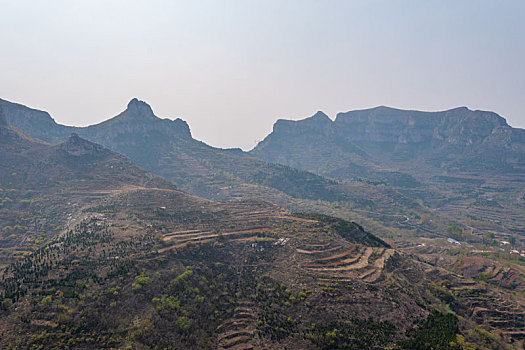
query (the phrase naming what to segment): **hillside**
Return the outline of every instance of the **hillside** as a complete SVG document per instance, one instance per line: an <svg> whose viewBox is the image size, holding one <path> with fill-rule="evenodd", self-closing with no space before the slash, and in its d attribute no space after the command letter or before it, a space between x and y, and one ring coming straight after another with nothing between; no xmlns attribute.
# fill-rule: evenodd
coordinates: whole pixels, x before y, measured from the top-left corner
<svg viewBox="0 0 525 350"><path fill-rule="evenodd" d="M378 107L371 109L339 113L334 122L320 111L310 118L297 121L279 120L275 124L272 132L249 153L263 160L287 165L337 179L357 179L364 178L388 184L407 196L421 199L425 205L433 209L433 214L448 217L467 228L471 228L480 236L490 230L504 235L511 233L520 236L525 228L522 218L523 210L525 163L525 130L510 127L502 117L493 112L473 111L463 107L441 112L424 112L399 110L386 107Z"/></svg>
<svg viewBox="0 0 525 350"><path fill-rule="evenodd" d="M505 298L505 292L490 286L477 286L476 281L417 260L402 251L394 249L353 223L320 215L295 215L262 201L234 201L222 204L201 199L173 190L149 189L130 189L100 199L83 208L79 220L64 233L2 271L0 281L0 343L2 347L29 348L33 346L97 349L102 347L146 349L156 347L240 349L300 347L306 349L380 349L388 346L405 348L423 338L428 345L472 342L494 348L505 348L505 341L519 346L524 323L514 311L523 307L522 301ZM500 314L470 313L477 298ZM487 317L494 322L506 320L506 325L485 324ZM488 332L496 329L505 331L500 337ZM433 325L415 330L420 323ZM503 305L508 311L499 311Z"/></svg>
<svg viewBox="0 0 525 350"><path fill-rule="evenodd" d="M0 265L37 247L57 234L60 227L72 219L74 212L81 206L91 201L125 187L176 188L172 184L161 178L150 174L133 164L128 158L85 140L73 134L63 143L56 145L50 145L30 138L6 124L4 116L0 112L0 224L0 245L3 249L0 254Z"/></svg>
<svg viewBox="0 0 525 350"><path fill-rule="evenodd" d="M451 260L437 264L431 262L433 251L421 251L421 258L408 251L394 248L353 222L317 214L294 214L270 203L258 200L241 200L219 203L185 194L166 181L135 166L128 158L74 135L62 144L51 145L33 140L4 123L0 116L3 215L7 214L16 221L8 227L17 231L12 238L3 232L2 248L9 263L0 272L0 348L143 348L162 347L240 349L300 347L306 349L378 349L387 347L410 348L421 342L432 347L470 342L503 350L508 342L520 347L524 322L516 311L523 308L522 297L508 298L506 293L514 293L515 284L499 283L496 276L480 287L471 276L474 272ZM499 268L503 281L522 272ZM472 313L472 304L482 302L486 311Z"/></svg>
<svg viewBox="0 0 525 350"><path fill-rule="evenodd" d="M228 200L242 198L258 198L270 201L294 211L317 212L358 221L384 238L405 241L423 235L434 237L446 236L445 228L453 223L473 232L479 239L488 232L494 232L504 240L509 234L518 235L525 229L521 218L525 213L523 180L518 169L497 172L486 170L459 171L449 165L462 159L453 149L473 149L470 144L475 141L476 147L486 147L503 129L512 134L509 148L519 155L520 130L508 127L502 118L493 113L472 111L463 108L434 113L395 110L383 107L341 115L334 122L321 112L303 121L277 121L273 133L248 155L240 150L226 150L214 148L192 138L187 124L180 119L172 120L158 118L145 102L133 99L123 113L102 123L84 128L60 126L46 113L1 100L0 104L10 122L33 136L52 143L72 132L128 156L147 170L170 180L188 193L215 200ZM400 134L398 145L386 143L396 133ZM448 157L449 161L436 164L436 154ZM365 130L368 136L353 135L358 128ZM278 162L283 165L258 160L251 155ZM498 153L497 147L481 154ZM435 141L426 140L433 135L437 135ZM486 138L491 127L496 131ZM408 161L406 153L415 152ZM296 168L313 171L316 175ZM404 137L409 141L404 147ZM480 130L475 129L479 121Z"/></svg>

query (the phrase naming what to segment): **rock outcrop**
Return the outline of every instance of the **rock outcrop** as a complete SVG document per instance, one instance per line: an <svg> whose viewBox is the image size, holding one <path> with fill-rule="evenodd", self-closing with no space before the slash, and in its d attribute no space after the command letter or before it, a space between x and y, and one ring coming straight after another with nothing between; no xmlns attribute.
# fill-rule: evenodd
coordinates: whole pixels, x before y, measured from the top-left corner
<svg viewBox="0 0 525 350"><path fill-rule="evenodd" d="M396 145L401 144L425 144L431 147L436 147L446 143L453 145L460 145L467 146L481 142L492 133L495 128L502 126L508 126L505 119L493 112L477 111L472 111L465 107L457 108L441 112L426 112L401 110L385 107L378 107L372 109L339 113L334 123L335 126L347 132L354 142L377 143Z"/></svg>
<svg viewBox="0 0 525 350"><path fill-rule="evenodd" d="M399 169L417 168L421 166L463 171L525 171L525 130L510 127L504 118L493 112L475 111L462 107L440 112L426 112L396 109L384 107L339 113L333 122L318 112L315 116L299 121L288 121L280 120L275 123L273 132L257 145L251 154L267 161L280 163L340 178L356 177L357 173L370 175L370 169L388 166Z"/></svg>

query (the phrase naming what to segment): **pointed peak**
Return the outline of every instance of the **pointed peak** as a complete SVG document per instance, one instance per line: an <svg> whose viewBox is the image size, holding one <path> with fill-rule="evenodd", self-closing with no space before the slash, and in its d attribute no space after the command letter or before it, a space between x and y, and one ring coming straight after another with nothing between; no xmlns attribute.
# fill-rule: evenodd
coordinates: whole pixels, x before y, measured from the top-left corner
<svg viewBox="0 0 525 350"><path fill-rule="evenodd" d="M332 121L325 113L321 111L317 111L315 114L307 118L297 120L279 119L274 123L273 128L273 133L290 132L295 132L298 130L324 130L332 125Z"/></svg>
<svg viewBox="0 0 525 350"><path fill-rule="evenodd" d="M138 98L134 98L128 103L127 107L126 111L127 111L135 115L146 116L154 116L153 112L150 105L144 101L136 99Z"/></svg>
<svg viewBox="0 0 525 350"><path fill-rule="evenodd" d="M136 106L140 105L142 103L146 104L144 103L146 102L136 99L138 98L132 98L129 103L128 102L127 108L134 108Z"/></svg>
<svg viewBox="0 0 525 350"><path fill-rule="evenodd" d="M78 134L73 132L63 144L76 145L84 145L93 144L93 143L85 139L81 138Z"/></svg>

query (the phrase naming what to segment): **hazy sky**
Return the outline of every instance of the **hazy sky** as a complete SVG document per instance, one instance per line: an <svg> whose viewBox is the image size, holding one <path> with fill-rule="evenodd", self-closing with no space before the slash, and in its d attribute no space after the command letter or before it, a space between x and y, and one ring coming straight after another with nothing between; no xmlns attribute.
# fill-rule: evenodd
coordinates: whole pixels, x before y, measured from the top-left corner
<svg viewBox="0 0 525 350"><path fill-rule="evenodd" d="M441 110L458 106L497 111L513 126L525 127L525 1L396 1L392 0L380 1L267 1L92 1L42 1L0 0L0 98L48 111L57 122L72 125L87 125L96 123L118 114L133 96L147 101L159 117L180 117L188 122L194 136L214 146L250 148L270 132L276 118L301 119L322 110L333 118L337 112L382 105L423 110Z"/></svg>

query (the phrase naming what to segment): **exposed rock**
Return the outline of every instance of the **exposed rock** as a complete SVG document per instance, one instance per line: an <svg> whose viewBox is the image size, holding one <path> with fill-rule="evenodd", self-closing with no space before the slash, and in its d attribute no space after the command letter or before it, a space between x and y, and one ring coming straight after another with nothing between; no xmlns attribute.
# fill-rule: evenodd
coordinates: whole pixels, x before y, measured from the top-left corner
<svg viewBox="0 0 525 350"><path fill-rule="evenodd" d="M355 177L359 172L369 178L370 170L359 170L355 165L380 168L386 166L403 169L405 165L435 166L448 169L495 171L525 168L525 160L523 153L525 146L525 131L510 127L502 117L495 113L484 111L473 111L463 107L440 112L426 112L396 109L382 106L376 108L339 113L333 122L320 112L309 118L298 121L280 120L275 123L273 131L250 152L254 155L269 162L276 162L340 178Z"/></svg>
<svg viewBox="0 0 525 350"><path fill-rule="evenodd" d="M507 125L505 119L493 112L477 111L472 111L465 107L456 108L448 111L438 112L405 111L386 107L378 107L372 109L339 113L334 123L338 127L348 132L354 142L367 142L393 144L418 144L425 143L435 145L446 143L458 145L468 145L481 142L485 137L489 136L496 127Z"/></svg>
<svg viewBox="0 0 525 350"><path fill-rule="evenodd" d="M131 114L140 116L145 117L155 117L155 116L149 104L136 98L134 98L128 103L126 111Z"/></svg>

